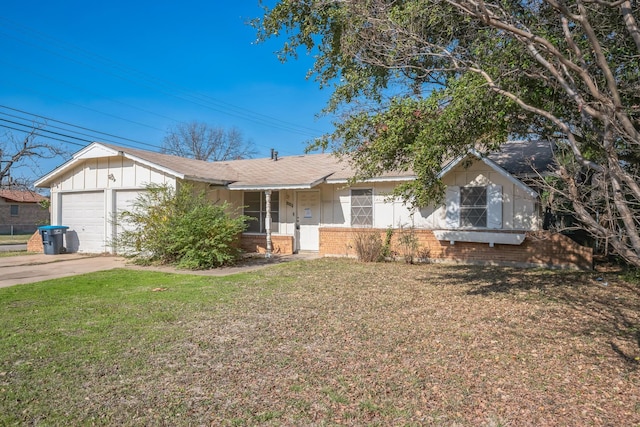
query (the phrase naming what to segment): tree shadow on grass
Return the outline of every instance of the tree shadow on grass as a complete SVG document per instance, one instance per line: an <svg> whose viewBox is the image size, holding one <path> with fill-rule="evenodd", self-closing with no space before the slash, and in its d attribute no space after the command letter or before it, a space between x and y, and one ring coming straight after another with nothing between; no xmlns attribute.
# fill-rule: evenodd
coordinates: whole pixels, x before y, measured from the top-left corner
<svg viewBox="0 0 640 427"><path fill-rule="evenodd" d="M465 294L471 296L490 297L511 295L515 298L552 302L563 306L562 312L567 316L578 315L585 320L580 324L578 332L587 335L605 335L611 350L615 353L631 368L636 369L640 368L640 286L626 282L614 275L608 275L594 272L554 271L538 269L527 269L467 266L454 266L442 268L427 277L417 279L431 284L458 287Z"/></svg>

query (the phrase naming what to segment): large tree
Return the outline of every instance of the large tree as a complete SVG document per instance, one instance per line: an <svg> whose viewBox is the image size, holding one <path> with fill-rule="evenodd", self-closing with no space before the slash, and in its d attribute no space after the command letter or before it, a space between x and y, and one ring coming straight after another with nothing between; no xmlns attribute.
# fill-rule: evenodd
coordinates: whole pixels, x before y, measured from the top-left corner
<svg viewBox="0 0 640 427"><path fill-rule="evenodd" d="M226 129L209 125L200 121L185 122L169 129L163 141L162 152L174 155L207 161L217 161L239 159L252 157L255 153L250 142L246 141L240 131L236 128Z"/></svg>
<svg viewBox="0 0 640 427"><path fill-rule="evenodd" d="M524 1L436 0L280 0L256 24L262 39L284 35L286 39L280 54L283 61L305 49L317 58L312 72L323 87L332 85L335 91L325 111L339 114L335 132L318 143L328 145L352 159L362 178L390 169L414 169L419 179L398 190L419 205L440 200L443 189L436 176L444 160L471 149L494 150L511 137L545 138L554 144L556 163L543 182L553 208L569 206L582 228L607 242L613 250L633 265L640 266L640 184L640 31L636 20L640 13L638 1L594 0L530 0Z"/></svg>
<svg viewBox="0 0 640 427"><path fill-rule="evenodd" d="M28 177L33 174L40 175L42 172L39 167L42 160L65 156L68 152L64 148L57 144L51 142L39 134L45 124L36 124L29 130L25 132L20 132L20 136L15 135L19 132L14 133L7 131L0 138L0 187L13 186L17 186L26 188L31 185L31 179ZM31 169L31 174L21 175L20 170L26 168Z"/></svg>

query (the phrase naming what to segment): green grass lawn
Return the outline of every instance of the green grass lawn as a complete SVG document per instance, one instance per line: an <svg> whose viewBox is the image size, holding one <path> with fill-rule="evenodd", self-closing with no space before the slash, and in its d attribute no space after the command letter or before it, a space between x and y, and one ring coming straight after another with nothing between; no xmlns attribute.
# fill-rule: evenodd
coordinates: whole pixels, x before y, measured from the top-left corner
<svg viewBox="0 0 640 427"><path fill-rule="evenodd" d="M128 270L117 270L0 289L0 425L523 425L638 425L640 421L640 291L612 274L599 281L595 273L429 265L367 264L337 258L281 264L253 273L219 278Z"/></svg>

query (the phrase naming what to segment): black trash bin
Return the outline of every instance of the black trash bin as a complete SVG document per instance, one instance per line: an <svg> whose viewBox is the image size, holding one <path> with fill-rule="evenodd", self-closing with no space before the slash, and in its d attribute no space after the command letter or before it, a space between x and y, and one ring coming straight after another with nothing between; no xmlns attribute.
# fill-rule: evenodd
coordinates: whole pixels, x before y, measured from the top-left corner
<svg viewBox="0 0 640 427"><path fill-rule="evenodd" d="M50 225L48 226L44 226L38 227L39 232L42 237L44 253L50 255L65 253L66 251L63 245L63 237L66 231L70 227L66 226L56 226Z"/></svg>

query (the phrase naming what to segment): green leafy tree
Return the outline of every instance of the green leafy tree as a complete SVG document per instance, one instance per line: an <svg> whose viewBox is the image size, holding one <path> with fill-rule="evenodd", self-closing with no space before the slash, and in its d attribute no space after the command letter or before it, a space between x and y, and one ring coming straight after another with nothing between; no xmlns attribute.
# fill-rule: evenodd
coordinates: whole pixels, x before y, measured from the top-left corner
<svg viewBox="0 0 640 427"><path fill-rule="evenodd" d="M118 235L115 244L120 252L135 256L140 262L158 262L164 264L174 264L180 268L195 269L207 269L235 263L241 253L237 244L239 236L246 228L247 217L230 211L230 207L226 204L215 205L208 201L203 193L195 195L191 185L180 185L177 191L166 185L150 185L137 198L130 209L121 212L117 220L122 230Z"/></svg>
<svg viewBox="0 0 640 427"><path fill-rule="evenodd" d="M316 142L349 158L359 171L357 178L368 177L390 169L413 169L418 179L399 188L398 193L419 205L441 201L443 189L436 175L444 161L473 148L493 151L511 137L531 137L549 140L557 154L553 171L538 171L558 178L539 182L557 206L569 206L581 227L607 242L613 250L633 265L640 266L640 67L640 32L637 22L640 7L636 1L580 0L537 0L516 2L472 0L280 0L255 22L260 38L285 37L280 59L294 58L303 50L317 58L311 72L322 87L334 87L332 96L324 112L339 116L334 133Z"/></svg>

